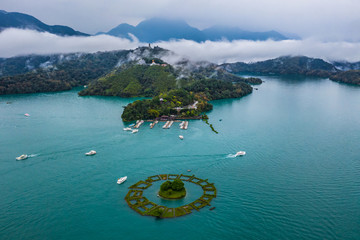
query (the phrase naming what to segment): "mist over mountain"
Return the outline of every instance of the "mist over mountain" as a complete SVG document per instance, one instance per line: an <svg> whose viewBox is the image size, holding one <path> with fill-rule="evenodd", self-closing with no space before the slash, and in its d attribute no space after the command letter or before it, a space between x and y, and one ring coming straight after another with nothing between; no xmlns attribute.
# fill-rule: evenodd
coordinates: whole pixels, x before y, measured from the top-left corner
<svg viewBox="0 0 360 240"><path fill-rule="evenodd" d="M142 42L148 42L150 43L160 41L168 41L172 39L181 39L192 40L198 42L202 42L207 40L218 41L226 39L230 41L243 39L246 40L265 40L269 39L278 40L284 40L289 38L275 31L257 32L246 31L239 28L234 27L216 26L201 30L191 26L182 20L173 20L157 18L153 18L140 22L137 26L133 26L126 23L121 24L104 34L131 39L131 33Z"/></svg>
<svg viewBox="0 0 360 240"><path fill-rule="evenodd" d="M8 28L30 29L42 32L47 32L63 36L89 36L89 35L75 30L67 26L55 25L51 26L46 24L42 22L36 18L30 15L16 12L7 12L3 10L0 10L0 32Z"/></svg>
<svg viewBox="0 0 360 240"><path fill-rule="evenodd" d="M154 69L172 68L177 80L184 79L192 80L195 79L214 79L228 82L240 82L261 84L261 80L253 78L247 79L239 77L227 72L213 63L204 61L198 62L192 61L160 47L140 47L133 50L123 50L106 52L88 53L55 54L49 55L31 55L4 59L0 59L0 95L7 94L32 93L38 92L70 90L73 87L85 85L103 76L111 76L116 71L121 71L135 65L147 67L154 65ZM95 90L101 92L108 86L105 86ZM126 78L126 81L131 80L131 78ZM154 61L159 64L151 64ZM135 75L141 74L138 71ZM159 77L160 82L163 77ZM159 65L163 63L165 66Z"/></svg>

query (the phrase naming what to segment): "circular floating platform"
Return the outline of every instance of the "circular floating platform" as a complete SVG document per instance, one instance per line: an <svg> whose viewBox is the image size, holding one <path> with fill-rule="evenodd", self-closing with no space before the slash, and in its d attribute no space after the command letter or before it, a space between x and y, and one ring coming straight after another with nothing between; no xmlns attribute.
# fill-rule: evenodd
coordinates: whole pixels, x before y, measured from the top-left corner
<svg viewBox="0 0 360 240"><path fill-rule="evenodd" d="M198 211L206 206L210 206L212 199L216 197L216 189L213 183L209 183L206 178L205 180L195 177L195 175L189 176L191 175L175 174L161 174L148 177L145 181L142 180L133 185L129 187L129 191L125 197L127 203L131 209L144 216L151 216L163 218L171 218L183 216L191 213L195 210ZM150 201L145 197L143 196L143 192L152 185L153 182L168 180L174 180L179 179L183 181L195 184L199 186L203 189L203 194L200 198L189 204L185 205L175 208L169 208L165 206L158 205Z"/></svg>

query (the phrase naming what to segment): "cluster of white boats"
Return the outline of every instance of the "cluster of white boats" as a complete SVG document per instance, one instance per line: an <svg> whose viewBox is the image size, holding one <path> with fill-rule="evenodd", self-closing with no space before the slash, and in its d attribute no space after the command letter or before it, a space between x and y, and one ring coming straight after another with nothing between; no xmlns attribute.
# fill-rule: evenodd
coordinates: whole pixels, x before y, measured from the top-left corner
<svg viewBox="0 0 360 240"><path fill-rule="evenodd" d="M131 131L132 133L136 133L140 130L136 129L133 129L129 127L127 127L122 130L127 131Z"/></svg>
<svg viewBox="0 0 360 240"><path fill-rule="evenodd" d="M140 130L136 129L139 128L144 122L143 120L139 120L134 124L132 124L127 127L123 128L124 131L129 131L133 133L136 133ZM182 121L179 125L181 129L182 129L186 130L188 126L188 121ZM163 129L169 129L172 125L175 122L173 121L167 121L163 127ZM155 121L151 123L150 124L150 128L153 128L158 122L159 121ZM179 135L179 137L182 141L184 138L184 136L183 135ZM131 128L134 127L135 129Z"/></svg>

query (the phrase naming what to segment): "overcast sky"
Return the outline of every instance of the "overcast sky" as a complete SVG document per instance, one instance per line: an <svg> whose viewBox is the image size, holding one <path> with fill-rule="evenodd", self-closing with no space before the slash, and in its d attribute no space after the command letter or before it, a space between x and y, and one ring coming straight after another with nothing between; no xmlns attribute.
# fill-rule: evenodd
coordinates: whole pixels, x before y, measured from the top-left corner
<svg viewBox="0 0 360 240"><path fill-rule="evenodd" d="M99 31L107 31L121 23L136 24L142 20L153 17L161 17L182 18L192 25L201 29L213 25L223 25L236 26L246 30L260 31L273 30L298 34L303 38L315 38L328 41L360 41L360 0L125 0L0 0L0 9L26 13L34 16L47 24L57 24L66 25L87 33L95 33Z"/></svg>

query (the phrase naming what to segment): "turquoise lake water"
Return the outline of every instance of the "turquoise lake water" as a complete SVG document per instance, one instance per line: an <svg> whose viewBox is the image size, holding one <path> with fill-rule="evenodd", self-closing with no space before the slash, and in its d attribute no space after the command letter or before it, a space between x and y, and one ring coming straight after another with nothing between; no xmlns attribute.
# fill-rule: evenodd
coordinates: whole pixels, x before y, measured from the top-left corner
<svg viewBox="0 0 360 240"><path fill-rule="evenodd" d="M180 130L177 123L169 130L161 129L162 123L151 130L146 122L136 135L123 131L124 124L121 120L122 106L134 100L108 97L78 97L76 90L66 92L0 96L0 239L226 239L360 239L360 87L340 84L324 79L266 76L259 90L244 98L214 101L214 110L209 113L210 121L220 134L215 134L203 121L190 121L188 131ZM219 195L210 203L217 208L211 212L207 207L184 217L158 220L154 218L141 216L129 208L124 199L129 186L152 175L165 173L186 174L188 169L195 175L215 184ZM201 189L189 185L189 195L179 202L170 202L156 198L156 186L152 186L143 194L154 202L174 207L191 202L201 195ZM241 150L248 152L244 157L232 158L231 154ZM14 160L20 154L31 154L32 158L22 161ZM117 178L125 175L129 178L123 185L116 185ZM93 149L98 152L95 156L87 157L83 154ZM179 133L185 136L182 142L178 137Z"/></svg>

